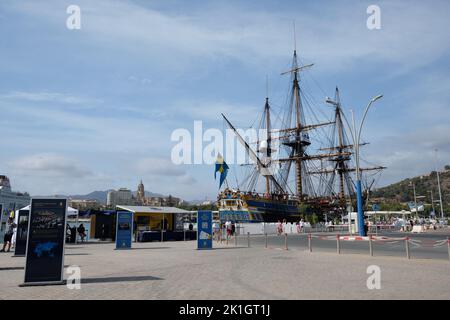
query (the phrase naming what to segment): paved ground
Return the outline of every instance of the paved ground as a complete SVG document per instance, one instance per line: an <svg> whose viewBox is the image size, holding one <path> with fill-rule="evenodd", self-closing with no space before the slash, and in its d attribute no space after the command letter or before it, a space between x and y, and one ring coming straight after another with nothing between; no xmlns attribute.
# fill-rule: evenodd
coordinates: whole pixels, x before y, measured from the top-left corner
<svg viewBox="0 0 450 320"><path fill-rule="evenodd" d="M447 243L439 243L439 246L434 247L435 241L441 241L447 239L450 235L450 230L434 232L420 234L416 234L396 232L381 232L377 235L382 236L400 238L408 236L413 240L410 244L410 257L413 259L435 259L448 260L449 258ZM373 242L373 252L374 256L387 256L406 257L405 241L389 242ZM329 235L333 240L322 240L316 237L312 238L312 245L313 251L322 252L337 252L337 244L335 239L336 233L317 233L316 236L324 236ZM369 245L368 241L340 241L341 253L363 254L369 255ZM288 248L293 249L306 250L308 246L307 234L288 234ZM284 248L284 237L275 235L268 235L268 247L277 248ZM265 236L251 235L251 246L258 247L265 247ZM247 236L238 236L238 244L245 246L248 244ZM235 240L230 240L233 244Z"/></svg>
<svg viewBox="0 0 450 320"><path fill-rule="evenodd" d="M82 274L81 290L70 290L65 285L40 287L18 287L24 276L24 258L13 257L6 253L0 254L0 297L7 299L316 299L320 298L327 299L450 299L450 261L425 259L408 260L398 257L370 257L366 255L345 254L339 255L333 252L307 252L301 249L285 250L267 249L256 247L251 248L217 245L216 249L208 251L196 251L196 242L172 242L170 243L144 243L134 244L134 249L126 251L116 251L111 243L84 244L67 246L65 261L65 265L80 265ZM365 272L370 265L378 265L381 269L381 290L369 290L365 284L369 275Z"/></svg>

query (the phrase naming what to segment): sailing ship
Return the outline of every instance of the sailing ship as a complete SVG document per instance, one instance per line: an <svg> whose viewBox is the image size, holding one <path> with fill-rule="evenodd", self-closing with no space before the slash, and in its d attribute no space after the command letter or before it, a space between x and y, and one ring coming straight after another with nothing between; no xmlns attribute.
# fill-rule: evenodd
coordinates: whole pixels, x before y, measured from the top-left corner
<svg viewBox="0 0 450 320"><path fill-rule="evenodd" d="M336 88L334 101L328 98L326 102L331 103L333 110L326 121L318 121L317 113L319 109L312 104L314 100L307 91L302 88L303 76L314 64L299 65L296 49L294 51L291 68L280 75L290 75L288 98L278 117L278 130L272 122L273 112L268 96L266 97L263 111L259 123L259 130L264 129L265 135L252 142L246 141L227 117L222 114L225 123L235 134L238 141L243 145L250 162L244 165L248 170L240 184L236 177L237 186L233 189L227 182L225 188L219 193L217 202L220 220L239 222L273 222L280 221L295 222L313 213L343 216L356 202L355 189L351 174L355 169L353 165L353 146L349 141L347 133L349 126L342 109L339 90ZM385 167L379 166L360 169L364 172L379 172ZM366 188L366 193L370 189L371 185ZM276 153L277 157L272 157Z"/></svg>

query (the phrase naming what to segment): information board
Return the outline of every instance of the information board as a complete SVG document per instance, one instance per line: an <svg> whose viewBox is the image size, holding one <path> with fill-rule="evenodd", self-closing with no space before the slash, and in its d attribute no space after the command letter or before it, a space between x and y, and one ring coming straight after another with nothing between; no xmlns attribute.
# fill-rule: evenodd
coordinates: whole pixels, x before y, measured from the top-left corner
<svg viewBox="0 0 450 320"><path fill-rule="evenodd" d="M198 249L212 249L212 211L198 211L197 224L197 239Z"/></svg>
<svg viewBox="0 0 450 320"><path fill-rule="evenodd" d="M65 233L66 228L67 198L32 198L31 202L28 227L28 236L26 248L25 278L24 285L35 285L57 283L63 283Z"/></svg>
<svg viewBox="0 0 450 320"><path fill-rule="evenodd" d="M24 256L26 252L27 237L28 233L29 210L19 210L18 214L17 223L16 236L15 251L14 256Z"/></svg>
<svg viewBox="0 0 450 320"><path fill-rule="evenodd" d="M133 213L126 211L117 211L117 215L116 238L116 249L130 249L132 244L133 224Z"/></svg>

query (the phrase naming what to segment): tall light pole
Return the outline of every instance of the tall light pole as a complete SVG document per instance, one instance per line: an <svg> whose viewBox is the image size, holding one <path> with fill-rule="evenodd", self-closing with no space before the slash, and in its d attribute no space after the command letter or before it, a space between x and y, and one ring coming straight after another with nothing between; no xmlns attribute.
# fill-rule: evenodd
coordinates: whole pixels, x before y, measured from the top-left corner
<svg viewBox="0 0 450 320"><path fill-rule="evenodd" d="M443 206L442 201L442 197L440 181L439 172L437 166L437 157L438 149L435 149L435 166L437 177L438 188L439 196L440 206L441 216L442 222L444 219Z"/></svg>
<svg viewBox="0 0 450 320"><path fill-rule="evenodd" d="M418 209L417 202L416 193L415 184L412 180L410 183L410 186L414 187L413 188L414 197L415 209L416 216L418 216Z"/></svg>
<svg viewBox="0 0 450 320"><path fill-rule="evenodd" d="M363 125L369 110L373 103L383 97L383 95L378 95L371 99L365 110L364 114L357 132L356 127L355 118L352 110L353 131L352 135L353 141L353 148L355 152L356 164L356 175L357 207L358 215L357 213L358 221L358 232L360 236L366 236L364 225L364 216L362 200L362 187L361 183L360 160L360 149L359 151L361 133Z"/></svg>
<svg viewBox="0 0 450 320"><path fill-rule="evenodd" d="M435 211L434 202L433 195L433 191L431 190L429 191L427 191L431 194L431 198L432 210L434 215L436 214Z"/></svg>

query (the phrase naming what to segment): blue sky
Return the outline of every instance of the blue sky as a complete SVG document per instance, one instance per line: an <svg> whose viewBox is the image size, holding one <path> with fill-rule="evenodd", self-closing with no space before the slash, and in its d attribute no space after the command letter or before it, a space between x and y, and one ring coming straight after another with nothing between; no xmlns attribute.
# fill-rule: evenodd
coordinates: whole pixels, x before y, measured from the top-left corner
<svg viewBox="0 0 450 320"><path fill-rule="evenodd" d="M174 166L169 160L174 142L170 141L171 132L179 127L193 131L193 120L202 120L204 128L225 128L219 114L224 111L237 125L248 126L264 105L266 74L270 78L269 95L275 108L283 104L289 80L279 76L290 65L293 49L292 21L296 20L297 48L302 62L316 64L306 77L312 81L311 92L326 113L328 109L322 102L325 95L333 96L335 85L339 86L345 111L353 108L359 116L371 97L380 93L385 96L369 114L362 137L371 143L363 149L363 158L388 167L376 184L381 186L409 176L426 173L433 169L433 148L439 148L439 167L450 162L450 107L450 66L449 1L443 1L113 1L1 1L0 6L0 123L2 129L0 171L11 178L14 189L35 194L76 194L121 187L135 188L142 178L147 190L192 199L216 198L217 188L212 166L200 165ZM81 7L81 30L68 30L66 9L71 3ZM371 3L381 7L381 30L368 30L366 9Z"/></svg>

